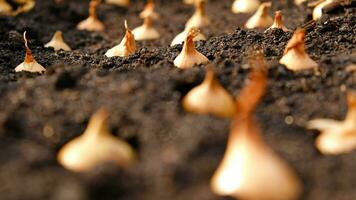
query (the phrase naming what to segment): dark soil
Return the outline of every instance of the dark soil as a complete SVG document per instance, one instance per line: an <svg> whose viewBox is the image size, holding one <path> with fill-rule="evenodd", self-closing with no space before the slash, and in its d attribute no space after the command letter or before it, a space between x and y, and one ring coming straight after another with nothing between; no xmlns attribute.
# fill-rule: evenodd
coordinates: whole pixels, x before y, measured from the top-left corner
<svg viewBox="0 0 356 200"><path fill-rule="evenodd" d="M157 7L163 18L155 24L162 34L162 39L152 42L140 42L138 52L128 58L105 58L106 50L117 44L123 35L123 21L127 18L131 28L141 25L141 21L137 16L143 6L143 1L134 2L128 10L102 4L97 12L108 28L104 33L93 33L75 30L76 23L87 17L87 1L67 0L57 5L51 0L40 0L31 12L14 17L0 17L0 192L0 200L32 200L46 199L55 200L118 199L141 200L206 200L229 199L216 196L209 189L209 180L223 155L229 130L230 120L184 113L180 101L189 90L203 80L204 66L182 71L174 67L172 62L181 49L181 45L168 47L173 37L183 29L185 22L193 12L192 8L178 1L159 1ZM337 156L323 156L314 148L315 132L303 129L305 122L316 117L343 119L346 112L345 89L356 89L356 74L345 70L346 65L356 62L356 13L353 7L337 10L325 15L320 21L309 23L311 12L306 6L288 8L276 0L272 10L282 9L289 28L306 27L308 31L306 38L307 51L320 65L320 76L310 72L292 73L278 63L287 42L292 34L276 30L265 33L261 30L247 30L240 28L249 16L230 14L230 1L210 0L207 6L212 19L211 27L202 31L211 39L197 43L197 48L211 60L221 82L232 94L237 95L247 75L246 59L253 49L263 49L269 65L269 85L267 93L256 114L261 125L267 143L294 167L304 183L304 192L301 199L316 200L356 200L356 152ZM128 169L121 169L105 163L89 173L79 174L67 171L56 162L56 154L62 145L82 133L92 113L104 105L111 109L110 126L112 132L133 145L139 157L138 162ZM38 62L47 68L47 74L41 75L14 72L14 68L24 60L24 47L22 33L27 30L31 48ZM57 52L43 47L56 30L62 30L66 40L74 50L73 52ZM285 124L286 116L293 117L293 124Z"/></svg>

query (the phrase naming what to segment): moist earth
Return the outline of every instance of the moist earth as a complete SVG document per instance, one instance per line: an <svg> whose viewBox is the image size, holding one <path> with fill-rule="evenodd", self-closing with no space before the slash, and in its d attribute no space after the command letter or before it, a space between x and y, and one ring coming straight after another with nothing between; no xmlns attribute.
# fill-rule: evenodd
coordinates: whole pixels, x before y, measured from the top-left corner
<svg viewBox="0 0 356 200"><path fill-rule="evenodd" d="M198 199L207 200L232 199L214 195L210 190L209 181L222 158L226 145L231 120L208 116L202 116L184 112L181 106L181 100L188 91L204 79L204 66L197 66L188 70L180 70L172 65L183 45L169 46L174 36L183 30L185 22L193 14L193 9L179 1L157 1L157 8L162 18L154 23L163 37L157 41L138 42L138 52L127 58L107 58L103 54L122 39L124 31L123 21L127 19L132 29L143 22L137 17L144 5L143 1L136 1L127 9L105 4L99 6L97 13L106 26L106 31L102 33L75 30L76 24L87 17L88 1L65 0L58 5L51 0L40 0L33 11L13 17L0 16L0 200L36 199L73 200L123 199L138 200L155 200L159 199L182 200ZM347 111L345 92L356 88L356 73L345 69L349 64L356 63L356 12L353 6L334 9L317 21L311 21L311 11L305 4L299 7L287 5L281 1L273 1L271 15L277 10L282 10L287 28L303 27L307 29L306 42L306 51L320 65L319 72L308 71L295 73L288 70L278 62L282 55L285 46L292 34L277 30L248 30L241 28L250 15L230 13L231 1L210 0L206 5L213 25L201 31L210 38L197 43L197 49L209 58L219 80L235 97L244 84L249 66L247 61L254 50L262 50L268 63L269 79L267 92L255 114L267 143L296 170L304 185L302 200L356 200L356 152L335 156L324 156L315 149L314 143L317 132L307 130L303 127L308 120L322 117L342 120ZM60 166L56 160L56 154L64 144L82 133L91 115L103 105L111 110L109 126L113 134L129 142L137 152L138 160L132 167L123 170L106 162L88 173L73 173ZM14 72L14 68L23 61L25 52L22 34L26 30L29 44L37 61L48 69L44 75ZM73 52L55 51L43 47L57 29L63 31L65 40L72 48Z"/></svg>

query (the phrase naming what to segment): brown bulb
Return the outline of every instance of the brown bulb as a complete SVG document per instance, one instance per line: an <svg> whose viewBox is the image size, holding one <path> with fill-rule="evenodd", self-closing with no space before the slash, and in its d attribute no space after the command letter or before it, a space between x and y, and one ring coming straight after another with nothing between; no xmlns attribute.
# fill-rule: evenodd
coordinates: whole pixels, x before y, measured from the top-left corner
<svg viewBox="0 0 356 200"><path fill-rule="evenodd" d="M321 133L316 140L316 146L321 153L326 154L339 154L351 152L352 150L356 149L356 92L349 92L347 96L348 104L348 112L344 121L339 121L331 119L316 119L312 120L307 123L307 128L319 130Z"/></svg>
<svg viewBox="0 0 356 200"><path fill-rule="evenodd" d="M194 14L187 22L185 27L187 28L185 29L198 28L202 28L207 26L210 24L210 20L206 13L205 8L205 0L197 0L195 4L196 9Z"/></svg>
<svg viewBox="0 0 356 200"><path fill-rule="evenodd" d="M266 2L261 4L256 12L253 16L249 18L245 25L245 27L249 29L260 28L266 28L270 27L273 23L273 19L272 18L269 14L269 10L271 6L271 4L270 2Z"/></svg>
<svg viewBox="0 0 356 200"><path fill-rule="evenodd" d="M62 33L61 31L56 31L53 37L50 42L49 41L46 45L45 43L45 47L50 47L54 48L55 51L63 50L66 51L71 51L71 49L68 44L66 44L63 38Z"/></svg>
<svg viewBox="0 0 356 200"><path fill-rule="evenodd" d="M25 58L24 62L20 64L15 68L15 72L19 72L23 71L35 73L42 73L46 71L46 69L35 60L29 47L28 46L28 42L26 36L26 30L23 35L23 36L25 43L25 47L26 51Z"/></svg>
<svg viewBox="0 0 356 200"><path fill-rule="evenodd" d="M200 114L210 114L215 115L221 117L232 117L235 113L235 103L234 99L226 89L221 86L221 85L215 77L215 73L212 69L208 68L206 74L204 81L199 85L191 90L184 98L182 103L185 110L189 112Z"/></svg>
<svg viewBox="0 0 356 200"><path fill-rule="evenodd" d="M105 55L108 57L117 57L115 56L122 57L126 57L131 55L135 53L136 49L136 46L135 37L131 30L129 28L126 19L124 24L125 26L126 32L124 37L120 43L114 47L108 50Z"/></svg>
<svg viewBox="0 0 356 200"><path fill-rule="evenodd" d="M309 69L315 69L319 66L318 65L315 61L313 61L305 51L305 45L304 41L305 35L305 30L303 29L297 29L294 34L288 43L285 49L283 57L281 58L279 62L284 65L290 70L297 71Z"/></svg>
<svg viewBox="0 0 356 200"><path fill-rule="evenodd" d="M106 0L106 3L114 5L121 7L128 7L130 4L130 0Z"/></svg>
<svg viewBox="0 0 356 200"><path fill-rule="evenodd" d="M155 5L153 0L148 0L143 10L140 14L140 18L144 19L149 17L153 19L157 19L159 18L159 14L155 11Z"/></svg>
<svg viewBox="0 0 356 200"><path fill-rule="evenodd" d="M21 4L21 6L19 6L16 10L11 13L13 15L17 15L21 13L25 13L30 11L31 10L35 7L35 2L36 4L35 0L16 0L16 4L17 3Z"/></svg>
<svg viewBox="0 0 356 200"><path fill-rule="evenodd" d="M185 69L193 67L195 65L203 64L209 62L208 58L207 58L202 54L195 49L194 38L198 35L199 31L196 29L191 29L188 34L185 40L181 53L176 57L174 61L174 65L179 68Z"/></svg>
<svg viewBox="0 0 356 200"><path fill-rule="evenodd" d="M105 27L103 23L97 18L96 11L97 7L100 3L100 1L96 0L92 0L90 1L89 12L89 17L83 21L78 24L77 27L78 30L97 31L100 31L98 32L104 31Z"/></svg>
<svg viewBox="0 0 356 200"><path fill-rule="evenodd" d="M283 20L282 12L280 11L276 11L275 14L274 22L272 26L268 29L280 29L284 31L285 32L291 31L284 25Z"/></svg>
<svg viewBox="0 0 356 200"><path fill-rule="evenodd" d="M0 14L10 14L13 10L10 4L6 2L8 1L4 0L0 0Z"/></svg>
<svg viewBox="0 0 356 200"><path fill-rule="evenodd" d="M232 6L232 12L235 13L254 13L258 8L260 4L260 1L258 0L235 0Z"/></svg>
<svg viewBox="0 0 356 200"><path fill-rule="evenodd" d="M184 31L180 33L172 40L171 45L172 46L179 44L182 44L184 42L188 35L191 29L185 29ZM204 36L200 31L193 39L194 42L202 40L206 40L205 34Z"/></svg>
<svg viewBox="0 0 356 200"><path fill-rule="evenodd" d="M255 60L248 84L241 91L237 99L236 114L232 126L225 154L221 163L212 178L211 185L213 192L219 195L226 196L232 196L239 199L260 200L297 200L301 192L301 187L300 182L294 172L285 161L279 158L263 140L259 126L253 117L253 113L257 105L265 92L267 80L266 71L264 61Z"/></svg>
<svg viewBox="0 0 356 200"><path fill-rule="evenodd" d="M78 172L85 172L91 170L100 164L108 162L115 164L120 167L125 167L130 165L135 159L135 154L130 145L109 133L107 126L107 121L109 114L106 109L101 109L92 116L84 133L80 136L72 140L63 146L60 150L57 158L60 164L70 170Z"/></svg>
<svg viewBox="0 0 356 200"><path fill-rule="evenodd" d="M323 13L323 8L337 1L335 0L321 0L323 1L318 1L317 4L313 10L313 20L317 20L322 17Z"/></svg>
<svg viewBox="0 0 356 200"><path fill-rule="evenodd" d="M132 32L134 34L135 38L137 41L148 40L152 40L160 38L160 35L158 31L153 27L152 23L152 18L150 17L146 17L144 20L144 24L134 29Z"/></svg>
<svg viewBox="0 0 356 200"><path fill-rule="evenodd" d="M294 2L296 5L300 5L307 1L308 0L294 0Z"/></svg>

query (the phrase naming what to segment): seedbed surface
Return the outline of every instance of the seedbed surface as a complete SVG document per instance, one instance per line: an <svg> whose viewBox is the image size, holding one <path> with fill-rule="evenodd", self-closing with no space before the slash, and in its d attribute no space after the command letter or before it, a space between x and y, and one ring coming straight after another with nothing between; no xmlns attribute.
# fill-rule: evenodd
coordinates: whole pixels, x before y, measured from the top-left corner
<svg viewBox="0 0 356 200"><path fill-rule="evenodd" d="M77 23L87 17L88 1L65 0L59 5L50 0L39 0L34 10L15 17L0 16L0 200L34 199L75 200L123 199L138 200L156 200L160 199L181 200L221 200L230 198L217 196L212 193L209 184L210 179L223 156L230 127L230 120L209 116L202 116L184 112L180 101L188 91L204 79L204 66L197 66L188 70L180 70L172 64L183 45L169 46L174 36L183 30L185 23L194 10L180 1L157 1L157 9L162 18L154 24L162 35L161 39L150 42L138 42L138 52L127 58L108 58L104 56L105 52L120 41L124 33L123 21L127 19L132 29L143 22L137 17L144 5L142 1L134 1L128 9L120 8L106 4L100 5L97 11L100 19L106 24L106 31L101 33L75 30ZM268 63L269 78L267 92L256 113L265 141L296 170L304 185L302 200L356 200L356 152L335 156L325 156L319 153L314 146L316 132L304 129L306 121L317 117L331 118L342 120L347 111L345 89L356 89L356 74L346 70L346 66L356 62L356 13L353 7L338 10L323 16L320 20L310 23L311 11L306 5L289 7L277 1L273 1L271 15L277 10L282 10L288 28L307 27L306 50L313 59L320 64L320 72L317 76L313 71L293 73L278 63L285 46L292 34L277 30L265 32L261 30L249 30L242 28L249 15L230 13L231 1L208 0L207 12L211 17L212 25L203 31L209 40L197 42L197 49L209 58L215 68L219 81L234 95L238 94L248 73L247 60L253 49L262 49ZM113 134L129 142L137 152L138 160L131 168L122 169L110 164L103 164L88 173L73 173L60 166L56 160L56 154L63 145L83 132L91 115L103 105L110 109L109 127ZM22 34L26 30L28 35L29 44L37 61L47 68L47 72L43 75L24 73L15 73L14 68L24 60L24 46ZM55 30L61 30L67 43L72 47L73 52L55 51L43 47L51 38Z"/></svg>

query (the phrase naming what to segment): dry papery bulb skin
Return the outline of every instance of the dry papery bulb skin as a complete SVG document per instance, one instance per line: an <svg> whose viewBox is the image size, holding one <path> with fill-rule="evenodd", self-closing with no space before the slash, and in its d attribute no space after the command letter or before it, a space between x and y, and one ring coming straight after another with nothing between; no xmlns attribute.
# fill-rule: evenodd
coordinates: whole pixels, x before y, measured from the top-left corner
<svg viewBox="0 0 356 200"><path fill-rule="evenodd" d="M184 31L180 33L172 40L171 45L172 46L179 44L182 44L185 40L189 33L191 29L185 29ZM205 35L204 35L200 32L199 32L196 37L193 38L193 40L194 42L202 40L205 41L206 39Z"/></svg>
<svg viewBox="0 0 356 200"><path fill-rule="evenodd" d="M108 57L126 57L131 55L135 53L136 49L136 46L135 37L131 30L129 28L126 19L124 24L125 26L126 32L124 37L120 43L114 47L108 50L105 55Z"/></svg>
<svg viewBox="0 0 356 200"><path fill-rule="evenodd" d="M109 115L108 111L106 109L102 108L92 116L84 133L80 136L72 140L63 146L60 150L57 157L58 162L67 169L76 172L86 172L94 169L97 165L108 162L115 164L120 167L126 167L133 163L135 159L135 155L134 151L130 145L109 133L107 126L107 122Z"/></svg>
<svg viewBox="0 0 356 200"><path fill-rule="evenodd" d="M273 19L269 14L269 10L271 6L271 3L269 2L265 2L261 4L255 14L249 18L245 25L245 27L249 29L260 28L266 28L270 27L273 23Z"/></svg>
<svg viewBox="0 0 356 200"><path fill-rule="evenodd" d="M247 14L253 13L257 10L260 5L261 4L259 0L235 0L232 6L232 12L235 13L249 13Z"/></svg>
<svg viewBox="0 0 356 200"><path fill-rule="evenodd" d="M323 14L323 8L330 4L334 3L336 1L334 0L320 0L316 2L316 5L314 9L313 10L313 20L317 20L321 18ZM312 4L311 4L309 5L314 5Z"/></svg>
<svg viewBox="0 0 356 200"><path fill-rule="evenodd" d="M310 69L315 69L319 66L318 65L315 61L313 61L305 51L305 30L303 29L297 29L290 40L289 41L285 49L283 57L281 58L279 62L284 65L290 70L294 71L298 71Z"/></svg>
<svg viewBox="0 0 356 200"><path fill-rule="evenodd" d="M132 32L134 34L135 38L137 41L148 40L152 40L160 38L160 33L153 27L152 22L153 24L152 18L148 16L144 20L144 24L134 29Z"/></svg>
<svg viewBox="0 0 356 200"><path fill-rule="evenodd" d="M187 21L186 26L185 24L186 29L193 28L201 28L206 27L210 24L210 20L206 13L205 8L205 6L206 0L197 0L195 3L195 12L191 18Z"/></svg>
<svg viewBox="0 0 356 200"><path fill-rule="evenodd" d="M68 44L64 42L63 36L61 31L56 31L51 41L46 44L45 43L45 47L50 47L54 48L55 51L63 50L66 51L71 51L71 49Z"/></svg>
<svg viewBox="0 0 356 200"><path fill-rule="evenodd" d="M174 66L175 66L179 68L184 69L190 68L196 65L207 63L209 62L209 59L195 49L194 38L195 37L196 37L199 32L199 30L195 29L191 29L188 34L183 45L183 47L181 53L175 58L174 62Z"/></svg>
<svg viewBox="0 0 356 200"><path fill-rule="evenodd" d="M98 0L92 0L90 1L89 12L89 17L83 21L78 24L77 27L78 30L97 31L100 32L105 30L105 26L98 18L96 12L97 7L100 3L102 1Z"/></svg>
<svg viewBox="0 0 356 200"><path fill-rule="evenodd" d="M155 5L153 0L148 0L143 10L140 14L140 18L144 19L148 17L149 17L155 20L159 18L159 14L155 11Z"/></svg>
<svg viewBox="0 0 356 200"><path fill-rule="evenodd" d="M28 42L26 36L26 30L23 35L23 36L25 43L25 47L26 51L25 60L15 68L15 72L21 72L23 71L35 73L42 73L46 71L46 69L35 60L29 47L28 46Z"/></svg>
<svg viewBox="0 0 356 200"><path fill-rule="evenodd" d="M282 12L280 11L276 11L273 25L268 29L266 30L275 29L280 29L284 31L285 32L287 32L291 30L289 29L284 25L283 20Z"/></svg>
<svg viewBox="0 0 356 200"><path fill-rule="evenodd" d="M356 149L356 92L354 91L348 93L347 97L348 105L348 112L344 121L339 121L331 119L316 119L312 120L307 123L307 129L315 129L321 132L317 138L315 144L317 148L322 154L329 155L334 155L346 153L350 152Z"/></svg>
<svg viewBox="0 0 356 200"><path fill-rule="evenodd" d="M7 4L9 3L5 0L0 0L0 14L10 14L13 10L10 4Z"/></svg>
<svg viewBox="0 0 356 200"><path fill-rule="evenodd" d="M263 61L255 61L259 66L253 65L248 84L243 88L237 99L236 105L236 114L232 126L225 154L221 163L212 178L211 183L212 191L218 195L234 197L238 199L259 200L297 200L301 192L301 184L293 169L284 161L277 156L273 151L263 140L260 131L259 126L253 117L253 113L265 91L267 79L265 65Z"/></svg>
<svg viewBox="0 0 356 200"><path fill-rule="evenodd" d="M215 76L214 72L211 68L207 68L205 78L203 82L199 85L192 89L184 98L182 102L185 111L194 113L199 114L206 115L211 114L220 117L224 117L231 118L235 113L235 101L231 94L219 83Z"/></svg>
<svg viewBox="0 0 356 200"><path fill-rule="evenodd" d="M130 4L130 0L106 0L106 3L114 5L121 7L128 7Z"/></svg>

